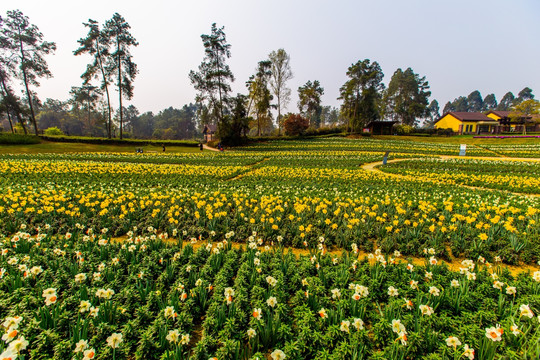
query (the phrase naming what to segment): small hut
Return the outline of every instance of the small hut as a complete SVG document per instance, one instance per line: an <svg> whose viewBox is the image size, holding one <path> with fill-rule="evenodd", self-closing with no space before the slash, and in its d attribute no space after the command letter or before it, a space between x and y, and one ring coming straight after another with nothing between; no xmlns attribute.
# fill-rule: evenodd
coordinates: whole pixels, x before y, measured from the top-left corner
<svg viewBox="0 0 540 360"><path fill-rule="evenodd" d="M215 125L209 124L211 125L205 125L203 132L204 140L206 142L208 142L214 140L214 137L217 130L217 126Z"/></svg>
<svg viewBox="0 0 540 360"><path fill-rule="evenodd" d="M393 133L392 128L394 124L398 123L398 121L370 121L366 126L363 131L366 133L370 133L374 135L390 135Z"/></svg>

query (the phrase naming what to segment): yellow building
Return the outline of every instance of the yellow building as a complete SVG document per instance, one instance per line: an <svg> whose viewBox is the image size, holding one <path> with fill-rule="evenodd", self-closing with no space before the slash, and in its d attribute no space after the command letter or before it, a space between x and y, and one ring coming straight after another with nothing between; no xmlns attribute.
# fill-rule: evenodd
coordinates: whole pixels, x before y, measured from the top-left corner
<svg viewBox="0 0 540 360"><path fill-rule="evenodd" d="M435 128L440 129L452 129L453 132L460 134L483 134L498 133L499 127L499 121L493 118L487 116L483 113L479 112L448 112L441 117L435 124Z"/></svg>
<svg viewBox="0 0 540 360"><path fill-rule="evenodd" d="M533 117L534 116L524 117L515 117L511 118L510 115L511 111L500 111L492 110L485 114L491 118L498 121L501 126L501 132L523 132L525 126L527 126L527 132L537 131L538 125Z"/></svg>
<svg viewBox="0 0 540 360"><path fill-rule="evenodd" d="M490 111L486 113L486 116L498 121L503 120L503 121L508 120L509 120L510 111L502 111L490 110Z"/></svg>

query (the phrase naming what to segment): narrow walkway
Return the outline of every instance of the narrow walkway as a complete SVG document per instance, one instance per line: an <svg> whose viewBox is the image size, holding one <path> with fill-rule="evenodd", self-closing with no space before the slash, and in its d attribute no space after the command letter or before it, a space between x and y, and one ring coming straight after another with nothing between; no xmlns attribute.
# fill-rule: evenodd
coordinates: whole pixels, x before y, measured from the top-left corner
<svg viewBox="0 0 540 360"><path fill-rule="evenodd" d="M522 263L518 265L500 264L492 264L495 269L498 266L508 269L513 276L516 276L522 273L532 273L538 270L537 264L526 264ZM407 255L404 255L396 260L397 263L410 263L415 266L425 266L428 259L420 257ZM458 272L463 266L461 262L466 259L462 257L455 257L450 254L450 259L448 260L439 259L440 262L446 264L451 271ZM307 249L301 249L287 246L283 248L284 253L291 252L297 257L304 256L310 256L313 254ZM327 255L333 257L339 257L343 254L344 250L338 248L332 247L327 250ZM360 261L368 259L368 253L363 251L359 251L356 258ZM247 242L243 243L233 242L232 245L235 248L244 248L247 246ZM206 246L207 242L200 242L192 245L196 249L202 246ZM184 240L183 246L191 242L185 241Z"/></svg>
<svg viewBox="0 0 540 360"><path fill-rule="evenodd" d="M466 156L466 157L455 155L440 155L441 160L442 159L470 159L483 160L504 161L529 161L540 162L540 158L524 158L510 157L504 156L494 157ZM408 159L403 159L406 160Z"/></svg>
<svg viewBox="0 0 540 360"><path fill-rule="evenodd" d="M489 152L499 157L504 157L504 155L490 149L486 147L481 146L476 144L471 144L467 146L470 146L475 147L475 148Z"/></svg>
<svg viewBox="0 0 540 360"><path fill-rule="evenodd" d="M398 175L396 174L386 173L376 167L383 165L383 161L377 161L379 162L366 163L361 165L361 168L367 171L377 172L381 172L386 174L389 175ZM396 159L388 160L387 163L392 163L404 161L409 160L417 160L417 158L399 158L401 159Z"/></svg>
<svg viewBox="0 0 540 360"><path fill-rule="evenodd" d="M208 145L204 144L203 145L203 149L206 150L217 152L219 152L219 150L215 148L209 147Z"/></svg>
<svg viewBox="0 0 540 360"><path fill-rule="evenodd" d="M463 184L460 183L459 185L468 189L475 190L496 191L514 195L519 196L534 198L539 198L540 194L517 193L508 190L496 189L484 187L480 187ZM403 178L404 176L400 174L391 173L382 171L379 166L383 165L383 161L361 164L361 168L366 171L383 173L384 174L396 178ZM500 160L531 161L540 161L540 159L536 158L512 158L490 157L468 157L465 159L472 159L493 160L502 161ZM417 160L420 158L403 158L397 159L388 160L386 164L410 160ZM465 157L445 155L441 155L440 158L443 159L462 159ZM444 181L438 181L434 180L432 181L441 184L450 184ZM449 185L455 185L454 183Z"/></svg>
<svg viewBox="0 0 540 360"><path fill-rule="evenodd" d="M512 265L504 264L491 264L495 267L500 266L507 269L514 277L522 273L531 273L539 270L537 264L533 263L529 264L521 263L517 265ZM183 247L189 244L196 250L212 242L214 246L219 241L204 240L200 240L193 243L188 240L181 241L174 239L168 239L163 241L170 244L177 244L181 242ZM455 257L450 253L450 259L445 260L441 259L438 260L447 265L451 271L459 271L462 266L461 262L466 259L463 257ZM404 255L400 258L395 260L399 263L410 263L416 266L424 266L426 263L426 258L416 256ZM297 248L290 246L283 246L283 253L292 252L296 257L305 256L311 256L312 252L308 249L302 248ZM342 255L344 250L333 246L326 249L327 256L338 257ZM247 242L236 242L234 241L230 243L234 249L245 249L247 246ZM118 237L111 238L111 242L125 242L129 238L126 235ZM368 253L360 250L357 256L358 261L368 259ZM272 245L271 248L276 249L277 245ZM263 245L270 245L266 243Z"/></svg>
<svg viewBox="0 0 540 360"><path fill-rule="evenodd" d="M247 170L246 171L232 177L228 179L225 179L225 181L231 181L236 180L241 178L252 171L252 170L255 166L264 162L270 159L269 157L266 157L261 160L254 163L246 166Z"/></svg>

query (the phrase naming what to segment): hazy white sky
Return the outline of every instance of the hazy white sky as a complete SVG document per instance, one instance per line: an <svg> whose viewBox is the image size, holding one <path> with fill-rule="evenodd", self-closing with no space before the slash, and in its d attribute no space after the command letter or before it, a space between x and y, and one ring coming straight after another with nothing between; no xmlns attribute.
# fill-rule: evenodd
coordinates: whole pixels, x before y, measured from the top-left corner
<svg viewBox="0 0 540 360"><path fill-rule="evenodd" d="M158 111L170 106L179 107L194 100L195 92L188 78L189 70L196 70L202 60L204 52L200 35L209 33L212 22L225 27L226 38L232 46L232 56L228 62L236 78L232 85L234 94L246 92L245 83L254 71L258 61L265 59L272 50L283 48L290 54L294 78L289 84L294 93L288 110L297 112L297 88L309 80L319 80L324 88L323 104L338 106L339 87L347 80L345 72L352 63L367 58L379 62L385 75L386 85L396 69L410 67L429 81L433 99L437 99L441 107L448 101L477 89L484 95L493 92L499 101L507 91L517 92L529 85L540 99L540 25L540 1L536 0L377 0L300 0L259 0L125 1L22 0L6 1L0 3L0 14L5 15L7 10L20 9L42 31L46 40L57 42L57 52L46 59L55 78L42 81L38 93L43 102L47 97L65 100L71 87L81 85L80 76L90 58L83 56L72 56L79 39L88 33L81 23L91 18L102 23L116 12L120 13L132 27L132 33L140 44L132 53L140 71L135 82L135 95L131 102L141 111Z"/></svg>

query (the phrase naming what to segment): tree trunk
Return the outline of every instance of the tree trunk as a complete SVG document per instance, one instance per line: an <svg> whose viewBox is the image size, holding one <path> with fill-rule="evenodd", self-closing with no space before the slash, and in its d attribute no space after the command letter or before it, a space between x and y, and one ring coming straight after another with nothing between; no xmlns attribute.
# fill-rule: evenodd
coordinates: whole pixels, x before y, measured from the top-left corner
<svg viewBox="0 0 540 360"><path fill-rule="evenodd" d="M28 86L27 81L26 71L23 70L24 81L29 105L31 114L31 118L34 128L35 134L37 137L38 133L38 130L33 107L32 100L29 90Z"/></svg>
<svg viewBox="0 0 540 360"><path fill-rule="evenodd" d="M111 116L111 112L110 97L109 93L108 88L109 87L105 86L107 100L108 114L108 121L107 128L108 138L111 139L112 137L112 136L111 129L112 131L111 124L112 121Z"/></svg>
<svg viewBox="0 0 540 360"><path fill-rule="evenodd" d="M118 80L119 100L119 104L120 126L120 139L124 138L123 137L123 117L122 98L122 88L121 67L122 67L121 60L121 56L120 51L119 40L117 40L118 64Z"/></svg>
<svg viewBox="0 0 540 360"><path fill-rule="evenodd" d="M220 117L218 120L218 128L220 127L221 123L223 120L223 106L222 102L221 85L221 76L218 76L218 89L219 97ZM214 49L216 58L216 67L218 71L219 72L221 68L219 62L219 54L216 49Z"/></svg>
<svg viewBox="0 0 540 360"><path fill-rule="evenodd" d="M88 129L90 129L91 119L91 112L90 103L90 92L88 92L88 100L87 104L88 118L87 125L88 123Z"/></svg>
<svg viewBox="0 0 540 360"><path fill-rule="evenodd" d="M278 136L281 136L281 116L280 109L281 111L280 104L280 98L279 91L277 95L278 105L278 116L277 120L278 126Z"/></svg>
<svg viewBox="0 0 540 360"><path fill-rule="evenodd" d="M96 39L96 51L98 58L98 60L103 79L103 85L105 88L107 100L108 116L107 132L109 140L111 137L111 112L110 97L108 89L108 82L105 73L100 52L98 39Z"/></svg>
<svg viewBox="0 0 540 360"><path fill-rule="evenodd" d="M38 134L37 124L35 119L35 115L31 98L28 85L27 75L26 71L24 67L25 61L24 48L20 28L18 28L19 38L19 43L21 55L21 69L23 73L23 79L26 91L28 101L31 113L31 119L34 126L35 133L36 137Z"/></svg>
<svg viewBox="0 0 540 360"><path fill-rule="evenodd" d="M356 122L356 120L358 106L360 95L358 89L357 91L357 95L354 104L353 120L354 118ZM352 132L352 127L351 129L351 134Z"/></svg>
<svg viewBox="0 0 540 360"><path fill-rule="evenodd" d="M120 139L124 138L123 137L123 112L122 97L122 93L121 74L121 65L119 61L119 85L118 83L119 91L119 105L120 125Z"/></svg>
<svg viewBox="0 0 540 360"><path fill-rule="evenodd" d="M10 128L12 132L13 135L14 133L14 129L9 110L6 110L7 115L10 126Z"/></svg>
<svg viewBox="0 0 540 360"><path fill-rule="evenodd" d="M249 117L250 112L253 101L253 98L254 97L250 96L250 101L247 108L247 116Z"/></svg>
<svg viewBox="0 0 540 360"><path fill-rule="evenodd" d="M1 80L2 84L2 92L3 96L6 106L6 112L10 126L12 133L14 133L14 129L13 124L11 119L10 110L9 112L10 105L8 102L8 97L9 93L5 83L5 80L3 76L2 76Z"/></svg>

